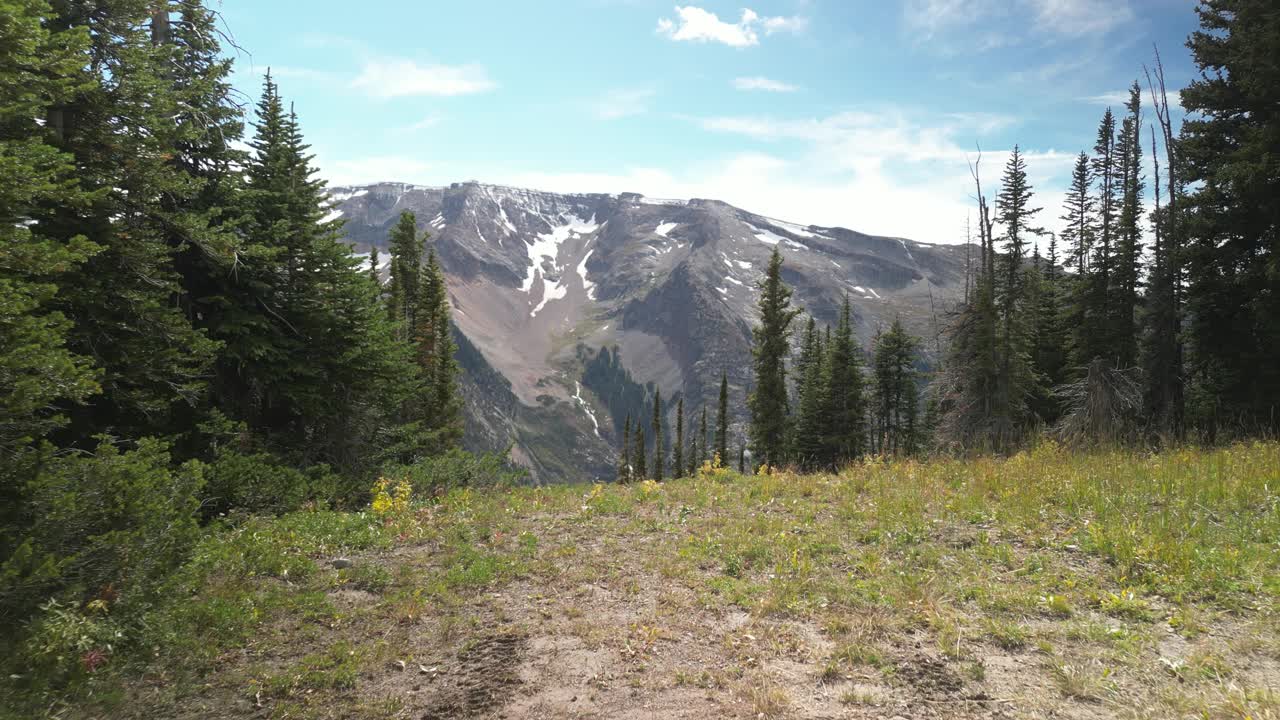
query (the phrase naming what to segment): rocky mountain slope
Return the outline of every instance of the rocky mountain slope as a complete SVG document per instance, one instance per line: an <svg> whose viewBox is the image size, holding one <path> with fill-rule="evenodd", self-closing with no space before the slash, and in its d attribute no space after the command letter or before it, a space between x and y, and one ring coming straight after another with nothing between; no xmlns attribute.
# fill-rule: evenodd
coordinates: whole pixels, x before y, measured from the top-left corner
<svg viewBox="0 0 1280 720"><path fill-rule="evenodd" d="M538 482L612 478L621 418L609 412L632 408L621 398L641 396L656 386L668 400L682 395L690 412L714 404L721 370L728 371L733 406L740 411L749 377L750 328L754 321L755 285L773 248L779 248L785 259L784 279L796 289L794 301L823 324L834 323L844 295L852 299L857 332L866 348L879 326L898 316L931 347L943 314L963 293L966 248L867 235L846 229L804 226L764 217L715 200L657 200L630 193L567 195L471 183L436 188L395 183L331 188L333 216L345 219L345 233L357 252L386 248L388 232L402 211L414 211L420 228L428 232L448 278L467 376L468 435L474 448L499 449L512 445L512 458L530 468ZM626 372L592 373L584 384L584 370L604 347Z"/></svg>

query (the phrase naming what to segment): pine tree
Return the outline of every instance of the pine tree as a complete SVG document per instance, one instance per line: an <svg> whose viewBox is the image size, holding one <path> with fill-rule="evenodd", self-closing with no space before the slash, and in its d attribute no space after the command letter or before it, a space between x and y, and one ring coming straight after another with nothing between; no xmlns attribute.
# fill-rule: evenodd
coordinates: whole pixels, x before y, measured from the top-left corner
<svg viewBox="0 0 1280 720"><path fill-rule="evenodd" d="M874 381L873 398L876 432L876 449L883 454L912 454L918 441L917 430L918 400L917 373L914 368L919 349L919 340L906 332L899 319L895 319L888 332L878 335L873 354Z"/></svg>
<svg viewBox="0 0 1280 720"><path fill-rule="evenodd" d="M684 400L682 395L678 400L677 407L677 422L674 437L674 442L672 466L672 478L677 479L684 476L685 470L684 439Z"/></svg>
<svg viewBox="0 0 1280 720"><path fill-rule="evenodd" d="M728 391L727 372L722 371L722 377L720 386L717 416L716 454L719 458L720 462L727 465L728 459Z"/></svg>
<svg viewBox="0 0 1280 720"><path fill-rule="evenodd" d="M996 387L998 404L1006 415L1015 435L1020 436L1028 430L1034 417L1028 405L1028 399L1045 393L1031 363L1032 330L1026 321L1031 313L1031 294L1028 290L1026 263L1026 247L1032 236L1043 234L1043 230L1030 224L1040 209L1030 206L1034 193L1027 179L1025 162L1016 145L1002 176L1002 187L997 196L996 220L1004 229L1004 252L1001 257L1002 268L1001 277L997 278L996 297L1001 323L999 372Z"/></svg>
<svg viewBox="0 0 1280 720"><path fill-rule="evenodd" d="M968 449L1000 450L1011 446L1018 441L1019 430L1001 387L1002 382L998 332L999 316L996 301L994 234L989 207L981 185L980 158L971 166L978 202L980 253L978 273L971 289L971 300L956 311L948 330L950 341L938 390L942 414L938 433L943 444Z"/></svg>
<svg viewBox="0 0 1280 720"><path fill-rule="evenodd" d="M1067 341L1061 305L1061 276L1056 272L1057 260L1056 237L1051 235L1048 259L1042 262L1037 251L1035 257L1034 272L1029 283L1031 294L1031 309L1034 313L1033 342L1031 357L1033 367L1040 380L1037 386L1042 391L1032 399L1034 412L1045 424L1053 424L1060 417L1060 410L1052 389L1066 382Z"/></svg>
<svg viewBox="0 0 1280 720"><path fill-rule="evenodd" d="M853 336L850 301L846 294L842 307L839 322L828 351L826 401L828 405L825 421L827 425L824 434L827 445L826 456L832 464L841 465L862 456L865 451L866 434L864 384L856 342Z"/></svg>
<svg viewBox="0 0 1280 720"><path fill-rule="evenodd" d="M387 305L389 316L400 324L402 337L416 337L418 328L415 319L419 306L419 284L421 273L423 240L417 232L415 213L405 210L399 217L396 224L389 233L389 250L391 257L389 268L389 281L387 297Z"/></svg>
<svg viewBox="0 0 1280 720"><path fill-rule="evenodd" d="M663 425L661 391L655 391L652 422L651 426L654 440L654 451L651 471L653 480L660 482L663 480L665 457L663 439Z"/></svg>
<svg viewBox="0 0 1280 720"><path fill-rule="evenodd" d="M137 2L102 0L89 13L77 3L60 3L48 15L47 28L67 29L69 37L93 36L81 56L75 91L48 108L45 136L51 146L74 159L76 180L91 200L83 205L52 206L38 219L41 235L69 247L81 236L99 249L67 274L49 307L74 321L67 334L67 350L90 359L100 370L101 393L65 411L70 421L59 434L59 441L84 447L100 432L126 437L177 435L193 429L204 400L209 369L218 345L195 327L183 304L183 280L175 261L185 246L227 248L225 233L214 226L200 194L206 183L181 161L191 156L183 144L193 137L192 115L221 117L221 107L183 105L194 97L176 87L191 71L177 62L180 52L165 38L152 42L150 10Z"/></svg>
<svg viewBox="0 0 1280 720"><path fill-rule="evenodd" d="M1280 18L1269 0L1206 0L1197 9L1201 26L1187 42L1200 73L1181 93L1182 105L1189 113L1176 144L1169 136L1171 181L1163 235L1172 264L1167 269L1177 298L1179 264L1184 263L1187 283L1184 312L1187 342L1187 416L1211 440L1226 432L1280 432L1280 266L1280 171L1277 167L1280 89L1275 60L1280 54Z"/></svg>
<svg viewBox="0 0 1280 720"><path fill-rule="evenodd" d="M54 108L74 97L86 81L80 60L89 38L78 30L53 30L42 22L51 10L43 1L4 5L0 31L0 122L0 234L0 458L0 563L7 559L26 525L24 491L39 463L39 443L68 421L62 407L80 403L99 389L89 359L68 349L74 319L56 309L60 284L101 248L79 235L64 241L46 231L44 219L51 207L82 212L94 199L76 187L74 158L57 150L42 124Z"/></svg>
<svg viewBox="0 0 1280 720"><path fill-rule="evenodd" d="M1115 222L1119 201L1117 197L1120 189L1118 165L1115 146L1116 128L1114 116L1109 107L1100 122L1092 160L1092 169L1098 186L1097 209L1098 247L1095 254L1095 264L1103 293L1110 287L1112 259L1115 239Z"/></svg>
<svg viewBox="0 0 1280 720"><path fill-rule="evenodd" d="M621 483L629 482L631 473L631 416L628 414L625 421L624 431L617 474L617 481Z"/></svg>
<svg viewBox="0 0 1280 720"><path fill-rule="evenodd" d="M761 321L753 330L753 381L754 391L749 398L750 422L750 442L753 453L753 461L772 466L781 466L788 460L786 443L790 419L785 358L790 350L791 323L800 311L790 307L791 290L781 278L782 258L775 246L767 269L765 278L759 285L761 293L758 302Z"/></svg>
<svg viewBox="0 0 1280 720"><path fill-rule="evenodd" d="M684 469L686 477L696 477L697 472L701 465L699 458L704 452L699 443L699 438L691 419L688 434L686 457L686 465Z"/></svg>
<svg viewBox="0 0 1280 720"><path fill-rule="evenodd" d="M704 405L701 410L698 433L698 446L697 463L699 467L709 458L710 449L709 444L706 406Z"/></svg>
<svg viewBox="0 0 1280 720"><path fill-rule="evenodd" d="M370 268L370 276L371 280L376 287L381 291L381 279L379 273L379 259L377 247L371 244L369 260Z"/></svg>
<svg viewBox="0 0 1280 720"><path fill-rule="evenodd" d="M829 443L826 436L829 425L827 414L829 407L827 391L830 380L830 372L826 362L826 351L820 334L816 331L814 318L810 317L807 326L801 354L796 366L798 381L798 409L793 446L795 459L802 469L808 470L829 467L832 463L827 454Z"/></svg>
<svg viewBox="0 0 1280 720"><path fill-rule="evenodd" d="M429 448L433 454L445 451L457 444L463 433L462 404L457 382L458 368L455 357L456 347L452 337L451 311L445 279L433 248L429 251L418 282L421 300L415 318L419 362L429 389L427 407L427 426L430 430L433 447Z"/></svg>
<svg viewBox="0 0 1280 720"><path fill-rule="evenodd" d="M1077 159L1061 219L1064 223L1063 240L1067 248L1067 262L1075 268L1075 274L1067 280L1065 318L1072 331L1070 349L1070 364L1081 368L1105 350L1103 346L1104 308L1095 306L1098 295L1093 276L1095 265L1093 248L1096 236L1095 215L1097 203L1092 194L1094 178L1091 164L1087 155L1081 152Z"/></svg>
<svg viewBox="0 0 1280 720"><path fill-rule="evenodd" d="M1111 356L1119 368L1132 367L1137 361L1138 328L1136 322L1137 317L1142 254L1142 197L1145 187L1142 171L1141 126L1142 120L1140 87L1135 80L1130 90L1130 98L1126 105L1127 115L1122 121L1116 148L1120 178L1120 205L1115 231L1115 246L1108 305L1110 313L1107 337Z"/></svg>
<svg viewBox="0 0 1280 720"><path fill-rule="evenodd" d="M1180 241L1180 224L1176 222L1178 179L1175 169L1175 146L1162 65L1157 52L1155 71L1146 73L1165 148L1169 195L1169 206L1161 208L1161 166L1157 149L1155 127L1150 128L1155 200L1152 221L1154 240L1151 274L1146 298L1147 312L1144 318L1141 364L1144 379L1143 414L1153 435L1163 434L1178 437L1183 432L1184 396L1182 326L1180 280L1182 276L1182 245Z"/></svg>
<svg viewBox="0 0 1280 720"><path fill-rule="evenodd" d="M647 477L646 458L647 446L644 429L641 423L637 421L637 426L635 434L635 446L633 454L635 461L635 465L629 479L641 479Z"/></svg>

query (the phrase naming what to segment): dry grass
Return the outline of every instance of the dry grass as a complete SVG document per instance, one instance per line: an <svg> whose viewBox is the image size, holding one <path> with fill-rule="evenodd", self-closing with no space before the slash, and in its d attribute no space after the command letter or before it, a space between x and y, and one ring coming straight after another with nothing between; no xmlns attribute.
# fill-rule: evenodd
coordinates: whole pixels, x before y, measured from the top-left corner
<svg viewBox="0 0 1280 720"><path fill-rule="evenodd" d="M255 522L207 541L189 571L189 599L157 620L164 631L147 637L159 652L143 664L120 663L101 673L93 700L57 710L67 716L128 716L419 718L446 707L458 717L690 717L919 716L946 708L950 717L1014 716L1276 718L1280 668L1280 499L1280 444L1257 443L1209 451L1072 454L1050 444L1013 458L862 463L835 475L741 477L726 470L655 486L544 487L481 493L462 490L391 517L317 512ZM339 554L355 558L355 569L333 570L326 561ZM103 698L101 692L124 683L125 692Z"/></svg>

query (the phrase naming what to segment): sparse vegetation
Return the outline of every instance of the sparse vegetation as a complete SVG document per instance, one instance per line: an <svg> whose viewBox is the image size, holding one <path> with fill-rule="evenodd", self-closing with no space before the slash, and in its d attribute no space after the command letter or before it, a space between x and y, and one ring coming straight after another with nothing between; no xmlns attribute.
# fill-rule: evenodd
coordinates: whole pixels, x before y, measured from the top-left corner
<svg viewBox="0 0 1280 720"><path fill-rule="evenodd" d="M738 474L708 463L694 479L611 486L428 490L406 497L402 482L379 483L369 511L346 513L317 509L228 523L205 536L144 623L112 624L112 605L58 608L32 636L60 672L8 679L5 706L27 712L136 714L143 694L149 716L194 703L214 717L238 715L259 706L277 715L400 717L419 712L471 669L460 660L490 646L494 631L517 639L504 663L527 663L540 682L500 692L550 698L558 682L597 708L627 687L661 704L665 691L698 690L709 711L781 718L831 707L909 707L922 699L994 698L1027 711L1067 701L1127 708L1138 717L1167 717L1192 707L1213 717L1269 716L1280 636L1277 624L1280 514L1270 485L1280 473L1280 444L1259 442L1215 450L1182 450L1160 455L1119 452L1075 454L1049 444L1007 460L867 461L830 475ZM548 647L577 648L595 680L537 668ZM420 693L393 692L394 678L424 678Z"/></svg>

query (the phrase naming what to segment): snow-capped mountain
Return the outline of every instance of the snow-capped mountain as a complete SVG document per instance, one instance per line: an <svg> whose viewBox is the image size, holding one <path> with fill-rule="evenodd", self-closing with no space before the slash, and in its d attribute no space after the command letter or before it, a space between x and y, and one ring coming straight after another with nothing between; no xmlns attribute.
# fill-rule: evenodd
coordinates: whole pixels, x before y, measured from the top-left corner
<svg viewBox="0 0 1280 720"><path fill-rule="evenodd" d="M474 447L506 448L540 480L611 478L617 440L605 387L590 391L583 382L583 363L601 348L617 348L622 363L639 384L653 382L668 399L682 394L689 409L714 402L721 370L728 371L735 409L741 410L749 373L750 327L754 320L755 286L774 247L784 255L784 279L796 289L794 301L823 324L833 324L844 296L852 298L857 332L865 347L879 326L898 316L931 348L942 316L963 291L966 248L867 235L846 229L805 226L760 216L715 200L657 200L634 194L557 194L468 182L439 188L390 183L330 189L334 216L345 219L345 233L357 252L386 248L388 232L403 211L414 211L419 229L428 232L448 278L468 379L469 436Z"/></svg>

